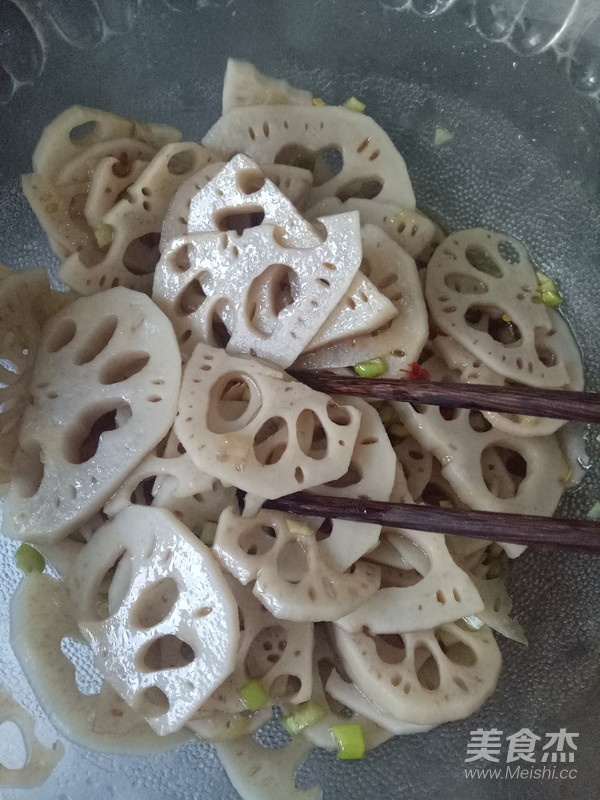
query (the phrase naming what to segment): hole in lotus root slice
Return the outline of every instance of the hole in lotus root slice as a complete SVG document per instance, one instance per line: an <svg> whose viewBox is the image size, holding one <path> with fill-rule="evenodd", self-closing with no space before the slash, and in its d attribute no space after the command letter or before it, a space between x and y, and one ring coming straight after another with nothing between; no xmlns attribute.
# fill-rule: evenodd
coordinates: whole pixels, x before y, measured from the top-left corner
<svg viewBox="0 0 600 800"><path fill-rule="evenodd" d="M488 490L493 494L501 498L515 497L527 473L527 463L518 451L498 446L492 446L485 449L481 455L481 470Z"/></svg>
<svg viewBox="0 0 600 800"><path fill-rule="evenodd" d="M44 357L37 359L31 380L32 403L25 409L21 434L21 447L26 455L39 445L44 464L44 473L36 492L25 498L19 491L24 479L32 489L31 478L31 457L24 459L6 499L5 533L21 540L33 541L56 540L72 532L102 507L131 471L168 431L174 418L180 377L179 351L168 321L147 297L125 289L114 289L91 299L81 298L56 315L46 329L40 345ZM149 360L130 377L114 372L124 354L149 353ZM107 366L108 376L123 379L104 390L105 400L98 401L98 387ZM161 347L156 347L156 336L160 337Z"/></svg>
<svg viewBox="0 0 600 800"><path fill-rule="evenodd" d="M454 233L440 244L428 264L426 282L426 297L433 321L444 333L457 341L482 363L503 377L532 386L564 386L569 380L566 364L560 359L541 357L536 346L542 332L549 332L552 327L551 318L544 304L533 302L533 288L525 291L523 287L537 287L535 271L522 245L515 239L479 229ZM493 291L494 304L476 304L472 293L473 281ZM512 256L506 250L510 244Z"/></svg>
<svg viewBox="0 0 600 800"><path fill-rule="evenodd" d="M504 275L502 268L492 254L484 247L474 245L466 248L465 255L468 263L475 269L494 278L501 279ZM498 249L499 254L502 255L499 244ZM519 263L517 258L517 262L513 261L512 263ZM459 292L462 288L461 286L458 290Z"/></svg>
<svg viewBox="0 0 600 800"><path fill-rule="evenodd" d="M150 359L150 354L142 351L133 351L124 353L116 357L105 363L100 374L100 382L104 385L111 385L123 382L138 374L148 363Z"/></svg>
<svg viewBox="0 0 600 800"><path fill-rule="evenodd" d="M477 613L483 609L483 602L471 578L454 561L448 550L443 536L432 533L391 529L386 527L384 543L370 556L382 565L382 580L380 590L358 609L347 616L338 620L337 624L349 631L359 631L367 627L372 633L385 634L401 634L412 631L423 630Z"/></svg>
<svg viewBox="0 0 600 800"><path fill-rule="evenodd" d="M264 187L266 178L259 168L248 168L238 171L236 178L236 182L239 189L245 194L249 195L254 194L259 191Z"/></svg>
<svg viewBox="0 0 600 800"><path fill-rule="evenodd" d="M80 465L90 461L96 454L101 442L107 446L111 438L106 439L107 434L123 427L130 421L132 414L130 406L123 402L113 408L106 409L104 405L95 405L83 410L80 415L65 433L64 440L63 456L69 464Z"/></svg>
<svg viewBox="0 0 600 800"><path fill-rule="evenodd" d="M71 342L77 331L76 324L72 319L63 317L53 325L47 338L46 347L48 352L53 353L59 352Z"/></svg>
<svg viewBox="0 0 600 800"><path fill-rule="evenodd" d="M145 144L150 152L180 138L180 132L168 125L139 123L102 110L77 106L71 106L54 119L44 130L33 156L34 171L51 181L58 177L65 166L79 155L97 144L121 138L131 138L139 144Z"/></svg>
<svg viewBox="0 0 600 800"><path fill-rule="evenodd" d="M149 232L132 240L127 246L122 256L122 262L127 271L137 276L145 275L153 273L160 255L159 250L160 232Z"/></svg>
<svg viewBox="0 0 600 800"><path fill-rule="evenodd" d="M117 330L119 319L113 314L107 314L93 327L91 333L87 334L84 344L78 350L74 358L75 364L81 366L89 363L105 350ZM56 340L53 336L48 349L52 352L56 352L69 343L75 334L76 328L72 319L60 320L59 326L55 334L60 337L60 346L56 347ZM65 331L68 326L68 332Z"/></svg>
<svg viewBox="0 0 600 800"><path fill-rule="evenodd" d="M271 264L258 276L253 280L246 298L246 314L254 331L267 336L272 335L276 327L280 315L297 301L299 296L299 283L298 276L294 270L284 264Z"/></svg>
<svg viewBox="0 0 600 800"><path fill-rule="evenodd" d="M239 636L237 605L210 551L167 511L133 506L126 509L100 530L81 551L68 588L78 611L78 623L95 656L96 664L106 679L127 702L146 716L152 728L161 735L179 729L234 669ZM98 579L124 548L130 557L132 578L119 605L106 619L98 620L91 605ZM120 645L116 651L112 645L117 634ZM177 597L171 582L176 583Z"/></svg>
<svg viewBox="0 0 600 800"><path fill-rule="evenodd" d="M300 483L307 488L340 477L348 468L359 426L360 414L356 409L333 402L330 398L288 378L282 373L256 360L252 361L252 374L248 372L248 360L233 357L205 345L198 345L185 370L175 431L190 457L199 469L251 493L270 498L295 491ZM299 435L297 420L308 409L312 414L303 433ZM313 434L320 427L325 432L326 443L321 444L321 435L312 446ZM327 449L324 458L315 458L305 454L316 449ZM281 451L287 436L287 447ZM279 420L285 420L285 429Z"/></svg>
<svg viewBox="0 0 600 800"><path fill-rule="evenodd" d="M403 647L406 654L401 663L386 663L378 653L377 643L381 638L361 632L347 633L338 626L333 626L335 641L346 671L357 687L379 706L396 718L419 725L435 725L467 716L481 706L495 688L501 665L501 655L490 629L485 626L476 632L465 631L453 622L430 630L402 634Z"/></svg>
<svg viewBox="0 0 600 800"><path fill-rule="evenodd" d="M137 600L132 610L131 620L132 624L141 629L146 629L156 627L171 613L179 598L179 588L176 581L170 576L145 587Z"/></svg>
<svg viewBox="0 0 600 800"><path fill-rule="evenodd" d="M186 641L172 634L167 634L152 641L143 651L138 654L138 668L150 672L177 669L188 666L195 658L194 650Z"/></svg>
<svg viewBox="0 0 600 800"><path fill-rule="evenodd" d="M297 166L310 166L314 158L315 168L321 151L339 151L343 160L343 168L311 191L311 202L343 193L349 185L360 185L372 181L382 184L377 196L379 201L395 203L408 209L415 206L414 196L404 161L384 131L370 118L339 107L291 107L277 106L268 108L258 106L232 109L217 122L205 137L203 144L226 158L241 152L261 163L290 163L290 152L304 153L303 163L299 164L296 157L292 163Z"/></svg>
<svg viewBox="0 0 600 800"><path fill-rule="evenodd" d="M422 447L432 453L441 465L441 474L461 501L469 508L516 513L550 515L555 511L564 488L561 478L566 474L566 465L555 437L520 437L493 429L485 431L473 430L469 410L460 410L453 420L445 420L436 409L424 406L419 414L408 404L394 403L395 413L413 437L419 441ZM525 476L514 491L501 492L509 496L499 497L487 487L482 470L482 455L486 449L498 447L517 452L526 463ZM450 372L439 358L433 356L424 363L433 381L447 379ZM422 497L426 502L430 499L424 491ZM510 479L514 488L516 475ZM519 471L523 472L522 464Z"/></svg>
<svg viewBox="0 0 600 800"><path fill-rule="evenodd" d="M470 327L488 334L494 341L506 346L517 346L522 340L521 333L517 325L511 321L507 321L508 314L497 306L485 305L472 305L466 311L464 317L466 324ZM522 369L522 363L517 359L517 368Z"/></svg>
<svg viewBox="0 0 600 800"><path fill-rule="evenodd" d="M265 422L254 437L253 446L255 456L257 461L262 464L267 465L275 464L281 459L288 445L287 422L281 417L274 417Z"/></svg>
<svg viewBox="0 0 600 800"><path fill-rule="evenodd" d="M153 279L152 275L159 253L160 230L169 204L175 192L190 171L196 171L211 160L210 154L203 148L192 143L169 144L162 148L130 187L125 197L114 205L103 217L102 224L109 225L113 228L113 237L107 251L98 263L86 266L76 252L63 263L60 273L62 279L82 294L91 294L117 281L121 285L141 291L150 292Z"/></svg>
<svg viewBox="0 0 600 800"><path fill-rule="evenodd" d="M255 417L262 403L260 391L250 375L241 373L230 373L221 377L216 383L211 386L210 411L207 421L210 431L216 433L223 433L237 430L246 427ZM207 361L202 367L212 367ZM255 438L262 434L262 429L257 433Z"/></svg>
<svg viewBox="0 0 600 800"><path fill-rule="evenodd" d="M375 591L379 584L379 569L373 564L358 562L353 571L342 573L330 566L315 536L315 526L301 518L262 509L256 516L247 519L238 516L230 509L226 509L220 517L213 550L221 562L243 584L255 579L253 593L275 617L299 621L312 621L336 619L361 604ZM256 529L257 525L272 527L276 535L274 545L258 559L244 551L239 545L240 539L246 532Z"/></svg>
<svg viewBox="0 0 600 800"><path fill-rule="evenodd" d="M427 339L429 329L427 311L419 278L414 260L404 252L402 248L374 225L364 225L361 231L362 243L362 263L369 262L369 279L378 291L388 298L398 314L376 330L337 342L310 353L303 354L296 364L303 368L339 368L380 357L385 359L388 367L388 373L393 374L417 360Z"/></svg>
<svg viewBox="0 0 600 800"><path fill-rule="evenodd" d="M238 544L241 549L248 555L253 556L261 556L268 552L274 546L276 534L275 529L269 526L263 525L258 526L246 531L239 537Z"/></svg>

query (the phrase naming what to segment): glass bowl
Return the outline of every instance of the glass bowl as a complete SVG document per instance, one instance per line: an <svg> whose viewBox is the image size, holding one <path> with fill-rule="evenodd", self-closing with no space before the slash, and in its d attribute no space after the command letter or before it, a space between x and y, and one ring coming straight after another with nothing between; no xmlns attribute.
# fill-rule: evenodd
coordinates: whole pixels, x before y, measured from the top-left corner
<svg viewBox="0 0 600 800"><path fill-rule="evenodd" d="M600 10L596 2L512 2L432 0L293 0L214 0L4 0L0 7L0 260L16 269L41 264L54 273L56 262L20 190L19 175L30 170L31 155L44 125L66 107L76 103L108 109L138 119L172 123L183 130L184 138L199 139L219 116L221 80L228 55L249 60L268 74L284 78L333 104L358 96L404 154L420 206L451 229L481 226L511 233L524 242L538 266L559 279L566 300L563 307L582 349L588 389L600 390L597 322L600 305L600 120L597 97L600 75ZM497 691L476 715L420 735L393 739L357 763L338 761L332 753L313 750L297 773L298 786L322 785L325 800L403 798L573 798L591 800L600 790L600 732L595 711L600 697L600 616L597 587L600 583L600 559L543 549L528 552L514 563L510 586L515 612L528 634L529 647L501 639L504 665ZM27 800L116 797L137 800L237 797L212 748L191 740L173 752L143 758L101 754L65 742L65 755L46 784L27 789L0 788L2 800ZM468 777L465 760L471 731L495 728L506 736L527 728L542 737L562 729L578 735L568 777ZM24 677L9 644L8 603L20 576L13 559L15 543L1 540L0 680L39 720L40 737L52 738L52 728ZM595 459L582 487L566 496L560 513L583 516L600 493L597 443L592 435L589 446ZM437 147L433 140L439 127L452 133L451 140Z"/></svg>

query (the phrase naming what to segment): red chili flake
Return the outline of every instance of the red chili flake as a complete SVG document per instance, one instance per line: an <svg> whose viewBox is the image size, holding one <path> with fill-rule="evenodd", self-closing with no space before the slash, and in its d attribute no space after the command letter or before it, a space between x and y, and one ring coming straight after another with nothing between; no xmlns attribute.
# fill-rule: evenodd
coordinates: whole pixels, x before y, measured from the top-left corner
<svg viewBox="0 0 600 800"><path fill-rule="evenodd" d="M401 370L401 372L405 373L408 380L417 380L428 381L430 377L427 369L422 366L418 362L414 362L409 365L409 369L405 370Z"/></svg>

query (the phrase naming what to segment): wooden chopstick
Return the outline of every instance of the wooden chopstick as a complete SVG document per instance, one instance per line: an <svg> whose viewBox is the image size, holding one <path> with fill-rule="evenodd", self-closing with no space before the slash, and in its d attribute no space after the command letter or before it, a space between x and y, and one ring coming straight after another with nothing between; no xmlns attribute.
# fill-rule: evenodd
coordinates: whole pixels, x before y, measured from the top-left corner
<svg viewBox="0 0 600 800"><path fill-rule="evenodd" d="M551 518L536 516L473 510L461 511L430 506L375 501L298 493L265 502L265 507L305 516L336 518L354 521L375 523L387 526L452 534L516 544L545 546L600 555L600 523L586 519Z"/></svg>
<svg viewBox="0 0 600 800"><path fill-rule="evenodd" d="M314 389L331 394L342 394L441 406L512 413L521 415L600 423L600 392L577 392L565 390L528 387L501 387L497 386L379 378L362 378L329 374L324 372L305 370L290 370L291 375Z"/></svg>

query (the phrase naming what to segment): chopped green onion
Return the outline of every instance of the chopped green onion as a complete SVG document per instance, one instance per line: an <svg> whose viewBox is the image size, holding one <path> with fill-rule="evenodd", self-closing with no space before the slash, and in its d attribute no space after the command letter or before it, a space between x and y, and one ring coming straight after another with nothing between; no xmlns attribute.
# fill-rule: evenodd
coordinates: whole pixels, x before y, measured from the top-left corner
<svg viewBox="0 0 600 800"><path fill-rule="evenodd" d="M217 528L217 524L213 522L209 521L204 521L201 528L200 533L200 539L203 543L209 547L213 545L216 533Z"/></svg>
<svg viewBox="0 0 600 800"><path fill-rule="evenodd" d="M536 425L540 423L540 418L526 415L522 415L518 414L517 416L519 422L528 425Z"/></svg>
<svg viewBox="0 0 600 800"><path fill-rule="evenodd" d="M327 105L325 101L322 98L318 97L314 97L312 100L312 105L315 106L319 107L323 107Z"/></svg>
<svg viewBox="0 0 600 800"><path fill-rule="evenodd" d="M337 741L338 751L337 755L338 759L359 759L363 758L365 751L365 745L363 733L361 725L351 723L333 726L329 729Z"/></svg>
<svg viewBox="0 0 600 800"><path fill-rule="evenodd" d="M112 225L104 223L102 224L94 230L94 234L98 247L102 249L109 247L114 238L114 229Z"/></svg>
<svg viewBox="0 0 600 800"><path fill-rule="evenodd" d="M280 724L289 734L293 736L298 734L308 727L318 722L326 716L326 711L324 707L313 701L308 701L298 705L294 708L293 712L280 718Z"/></svg>
<svg viewBox="0 0 600 800"><path fill-rule="evenodd" d="M27 574L34 572L44 573L46 562L44 556L34 547L27 543L22 543L16 551L15 556L17 565L20 570Z"/></svg>
<svg viewBox="0 0 600 800"><path fill-rule="evenodd" d="M561 295L557 292L549 291L542 291L541 299L544 305L552 307L560 305L562 301Z"/></svg>
<svg viewBox="0 0 600 800"><path fill-rule="evenodd" d="M300 518L297 519L292 517L287 517L286 523L290 536L294 537L305 536L314 536L314 528Z"/></svg>
<svg viewBox="0 0 600 800"><path fill-rule="evenodd" d="M563 301L555 281L541 271L536 271L536 276L540 292L541 292L541 302L548 306L557 306Z"/></svg>
<svg viewBox="0 0 600 800"><path fill-rule="evenodd" d="M239 696L246 708L251 711L255 711L263 707L268 702L268 694L262 684L256 680L251 680L240 689Z"/></svg>
<svg viewBox="0 0 600 800"><path fill-rule="evenodd" d="M348 99L343 105L349 110L360 113L363 113L366 107L365 103L364 103L357 98L353 96Z"/></svg>
<svg viewBox="0 0 600 800"><path fill-rule="evenodd" d="M440 146L450 141L454 138L454 133L446 129L439 127L435 129L433 144L436 147Z"/></svg>
<svg viewBox="0 0 600 800"><path fill-rule="evenodd" d="M383 375L387 370L387 362L381 358L375 358L369 361L361 362L354 365L353 369L359 377L368 378L374 378Z"/></svg>
<svg viewBox="0 0 600 800"><path fill-rule="evenodd" d="M600 499L593 504L593 505L588 512L587 515L588 518L594 520L600 520Z"/></svg>
<svg viewBox="0 0 600 800"><path fill-rule="evenodd" d="M381 421L385 427L393 423L395 418L395 413L393 407L388 403L383 403L378 409L378 413Z"/></svg>

